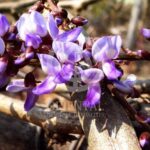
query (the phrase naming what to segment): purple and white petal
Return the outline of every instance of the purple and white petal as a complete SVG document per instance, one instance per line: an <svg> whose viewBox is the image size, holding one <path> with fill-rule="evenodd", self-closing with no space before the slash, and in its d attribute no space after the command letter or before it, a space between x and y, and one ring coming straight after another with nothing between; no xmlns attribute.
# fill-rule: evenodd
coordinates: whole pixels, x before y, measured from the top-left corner
<svg viewBox="0 0 150 150"><path fill-rule="evenodd" d="M98 62L105 61L113 59L117 57L121 48L122 42L121 37L119 36L105 36L100 38L93 44L92 49L92 55L94 59Z"/></svg>
<svg viewBox="0 0 150 150"><path fill-rule="evenodd" d="M124 81L123 82L123 83L129 85L127 86L133 87L136 82L137 79L135 75L133 74L129 74L131 75L128 75L126 80Z"/></svg>
<svg viewBox="0 0 150 150"><path fill-rule="evenodd" d="M123 92L128 94L133 92L133 87L136 81L136 76L132 74L128 76L126 80L122 81L116 80L114 82L114 86L119 90Z"/></svg>
<svg viewBox="0 0 150 150"><path fill-rule="evenodd" d="M59 32L57 25L54 18L52 14L48 13L47 18L47 29L51 37L54 39L56 38Z"/></svg>
<svg viewBox="0 0 150 150"><path fill-rule="evenodd" d="M39 96L34 94L33 94L31 90L28 90L27 95L24 106L25 110L28 111L33 108L33 107L37 101Z"/></svg>
<svg viewBox="0 0 150 150"><path fill-rule="evenodd" d="M71 64L64 64L62 67L61 71L58 73L54 81L56 81L54 82L58 84L61 83L65 83L70 80L73 74L74 68L75 67Z"/></svg>
<svg viewBox="0 0 150 150"><path fill-rule="evenodd" d="M70 42L64 42L58 41L54 41L52 46L54 51L55 52L57 57L61 63L74 63L80 61L82 57L82 48L78 45L74 43Z"/></svg>
<svg viewBox="0 0 150 150"><path fill-rule="evenodd" d="M102 64L102 68L104 73L108 79L112 80L117 79L117 78L122 76L122 72L118 70L115 66L114 62L110 61L106 61L108 62L105 62Z"/></svg>
<svg viewBox="0 0 150 150"><path fill-rule="evenodd" d="M120 91L124 93L128 94L133 92L133 88L127 84L126 84L121 81L117 80L115 81L114 82L114 86Z"/></svg>
<svg viewBox="0 0 150 150"><path fill-rule="evenodd" d="M40 37L40 36L33 34L27 34L25 40L25 45L29 47L32 47L36 49L39 47L42 42L41 38Z"/></svg>
<svg viewBox="0 0 150 150"><path fill-rule="evenodd" d="M34 88L33 88L32 92L37 95L47 94L53 92L56 86L56 83L54 81L54 77L49 77L49 75L46 79L37 86Z"/></svg>
<svg viewBox="0 0 150 150"><path fill-rule="evenodd" d="M104 78L104 74L103 74L102 70L95 68L91 68L89 69L83 70L81 74L81 79L84 83L89 84L95 84L102 80Z"/></svg>
<svg viewBox="0 0 150 150"><path fill-rule="evenodd" d="M81 32L78 37L77 40L78 41L80 46L83 48L84 45L86 41L86 38L82 32Z"/></svg>
<svg viewBox="0 0 150 150"><path fill-rule="evenodd" d="M50 55L46 54L38 54L38 58L39 58L42 69L44 72L45 73L49 75L54 76L59 72L61 71L61 66L58 60L54 57Z"/></svg>
<svg viewBox="0 0 150 150"><path fill-rule="evenodd" d="M142 35L146 38L150 38L150 29L144 28L142 28L141 31Z"/></svg>
<svg viewBox="0 0 150 150"><path fill-rule="evenodd" d="M8 30L10 26L10 25L7 19L4 15L0 14L0 35L1 37L5 35Z"/></svg>
<svg viewBox="0 0 150 150"><path fill-rule="evenodd" d="M62 33L57 36L56 40L66 42L73 42L77 40L82 31L82 28L81 27L77 27L77 28L72 29L68 31L66 31Z"/></svg>
<svg viewBox="0 0 150 150"><path fill-rule="evenodd" d="M29 25L27 21L25 21L29 19L29 14L26 14L26 13L22 15L21 16L17 22L17 26L18 34L21 39L25 41L26 35L27 34L29 33L28 29Z"/></svg>
<svg viewBox="0 0 150 150"><path fill-rule="evenodd" d="M31 23L28 25L28 29L29 33L31 33L39 35L41 37L42 37L46 36L47 32L46 23L43 16L42 15L42 14L36 11L32 11L30 15L28 21L27 19L28 23Z"/></svg>
<svg viewBox="0 0 150 150"><path fill-rule="evenodd" d="M27 87L25 87L24 80L13 80L6 88L7 91L12 92L18 92L30 89Z"/></svg>
<svg viewBox="0 0 150 150"><path fill-rule="evenodd" d="M101 93L101 89L99 83L98 84L90 85L89 84L88 89L86 97L83 103L83 106L86 107L91 108L95 106L96 104L100 103Z"/></svg>
<svg viewBox="0 0 150 150"><path fill-rule="evenodd" d="M3 55L5 51L5 44L2 38L0 36L0 55Z"/></svg>

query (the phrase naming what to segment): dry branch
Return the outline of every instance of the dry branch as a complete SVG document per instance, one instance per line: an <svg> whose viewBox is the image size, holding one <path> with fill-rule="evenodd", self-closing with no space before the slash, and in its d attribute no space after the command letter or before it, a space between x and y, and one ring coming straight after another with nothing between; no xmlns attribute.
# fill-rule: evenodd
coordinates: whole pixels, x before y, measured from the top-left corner
<svg viewBox="0 0 150 150"><path fill-rule="evenodd" d="M45 130L49 131L50 132L69 133L71 133L82 134L83 132L81 128L81 126L79 122L78 117L75 113L63 112L58 110L58 111L51 110L47 108L43 108L36 106L30 111L28 113L25 111L24 110L24 104L22 101L11 98L2 94L0 94L0 112L1 112L8 115L13 116L19 119L32 123L41 127Z"/></svg>

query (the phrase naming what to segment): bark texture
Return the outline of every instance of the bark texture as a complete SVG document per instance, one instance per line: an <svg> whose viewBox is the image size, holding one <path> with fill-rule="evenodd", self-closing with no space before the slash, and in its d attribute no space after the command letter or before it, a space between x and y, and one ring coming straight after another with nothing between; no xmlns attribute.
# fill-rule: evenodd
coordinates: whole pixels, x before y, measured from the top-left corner
<svg viewBox="0 0 150 150"><path fill-rule="evenodd" d="M101 104L95 108L91 109L87 109L82 106L82 102L85 96L85 93L77 92L72 95L72 99L75 101L75 104L79 118L83 130L88 141L89 150L141 150L139 143L134 130L131 124L130 120L122 107L117 101L115 101L109 92L106 88L104 88L102 93Z"/></svg>

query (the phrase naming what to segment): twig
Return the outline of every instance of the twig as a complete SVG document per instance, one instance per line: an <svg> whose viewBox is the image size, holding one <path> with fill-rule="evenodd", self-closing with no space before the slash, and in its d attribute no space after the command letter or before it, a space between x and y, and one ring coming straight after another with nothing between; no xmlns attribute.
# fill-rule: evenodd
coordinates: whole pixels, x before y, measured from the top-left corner
<svg viewBox="0 0 150 150"><path fill-rule="evenodd" d="M41 127L45 130L50 131L48 132L71 133L82 134L83 132L81 128L81 126L79 122L78 117L75 113L64 112L57 110L56 111L48 109L49 108L43 108L36 106L31 110L32 111L26 112L24 109L24 104L22 101L11 98L2 94L0 94L0 112L1 112L8 115L13 116L19 119L32 123Z"/></svg>

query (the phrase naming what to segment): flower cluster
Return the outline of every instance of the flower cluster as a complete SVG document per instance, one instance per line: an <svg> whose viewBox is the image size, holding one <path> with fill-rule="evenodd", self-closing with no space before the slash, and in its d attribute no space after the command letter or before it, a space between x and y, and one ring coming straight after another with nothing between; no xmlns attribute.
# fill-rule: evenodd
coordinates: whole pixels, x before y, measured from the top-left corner
<svg viewBox="0 0 150 150"><path fill-rule="evenodd" d="M119 63L116 59L119 55L123 41L119 35L104 36L96 39L85 38L82 32L83 31L82 26L89 22L84 18L79 16L71 19L68 18L66 12L62 10L60 12L50 11L44 11L30 10L30 13L24 13L14 25L10 26L10 25L7 19L4 15L0 14L0 83L0 87L3 87L7 85L6 90L12 92L26 91L27 95L25 103L25 110L28 111L34 106L39 96L45 94L53 92L58 84L67 83L73 78L76 73L79 77L78 82L82 85L87 85L87 93L83 102L84 107L93 107L100 102L101 94L101 88L100 83L104 81L104 80L112 84L121 91L130 95L133 91L133 85L136 79L133 75L129 76L125 81L119 81L123 74L123 73L118 64ZM34 59L37 63L39 62L43 71L47 76L42 82L37 82L32 72L27 73L24 79L20 79L13 80L8 84L10 77L15 76L21 68L29 64Z"/></svg>

